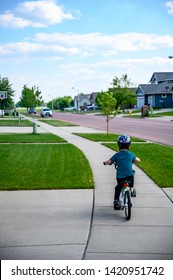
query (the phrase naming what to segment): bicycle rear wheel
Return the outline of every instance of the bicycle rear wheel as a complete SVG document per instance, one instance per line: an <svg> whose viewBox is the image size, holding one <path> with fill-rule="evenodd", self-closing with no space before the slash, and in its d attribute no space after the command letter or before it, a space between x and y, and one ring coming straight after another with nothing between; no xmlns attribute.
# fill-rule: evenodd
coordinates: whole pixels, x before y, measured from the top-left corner
<svg viewBox="0 0 173 280"><path fill-rule="evenodd" d="M132 204L131 203L130 192L128 191L127 190L124 196L124 200L125 210L125 215L127 220L130 220L131 216L131 210Z"/></svg>

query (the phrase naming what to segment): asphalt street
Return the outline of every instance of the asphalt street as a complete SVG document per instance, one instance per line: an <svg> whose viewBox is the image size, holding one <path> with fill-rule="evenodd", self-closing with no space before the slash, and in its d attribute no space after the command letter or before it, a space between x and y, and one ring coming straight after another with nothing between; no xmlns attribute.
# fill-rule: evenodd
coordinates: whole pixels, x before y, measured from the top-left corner
<svg viewBox="0 0 173 280"><path fill-rule="evenodd" d="M120 118L116 117L109 122L109 131L115 133L120 134L125 133L135 137L151 141L168 145L173 146L173 117L166 121L164 117L162 118L142 118L134 119L136 118L124 117ZM92 127L93 128L102 130L106 131L106 124L105 117L101 115L96 114L86 114L62 113L54 113L53 118L61 120L78 124L82 126Z"/></svg>

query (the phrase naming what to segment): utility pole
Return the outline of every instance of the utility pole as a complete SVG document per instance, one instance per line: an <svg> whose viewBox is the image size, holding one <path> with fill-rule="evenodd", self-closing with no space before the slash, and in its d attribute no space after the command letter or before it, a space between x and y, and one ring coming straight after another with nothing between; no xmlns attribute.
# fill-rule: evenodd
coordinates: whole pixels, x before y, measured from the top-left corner
<svg viewBox="0 0 173 280"><path fill-rule="evenodd" d="M80 104L79 99L79 89L78 89L74 87L71 88L74 89L77 91L77 109L79 114L80 110L80 107L79 104L80 106L79 102Z"/></svg>

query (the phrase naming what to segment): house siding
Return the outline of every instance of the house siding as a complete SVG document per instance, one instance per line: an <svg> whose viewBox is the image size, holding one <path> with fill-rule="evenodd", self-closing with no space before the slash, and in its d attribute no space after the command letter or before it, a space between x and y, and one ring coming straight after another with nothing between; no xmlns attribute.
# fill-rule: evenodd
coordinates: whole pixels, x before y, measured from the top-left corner
<svg viewBox="0 0 173 280"><path fill-rule="evenodd" d="M162 97L161 93L160 95L156 95L155 98L155 107L162 108L164 108L173 107L172 94L167 94L166 97Z"/></svg>

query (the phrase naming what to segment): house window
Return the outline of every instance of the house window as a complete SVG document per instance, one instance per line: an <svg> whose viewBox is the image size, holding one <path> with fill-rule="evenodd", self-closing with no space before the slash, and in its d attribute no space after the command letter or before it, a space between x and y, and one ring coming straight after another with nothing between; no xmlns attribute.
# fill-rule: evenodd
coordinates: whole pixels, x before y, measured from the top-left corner
<svg viewBox="0 0 173 280"><path fill-rule="evenodd" d="M167 94L162 94L162 98L166 98L167 96Z"/></svg>

